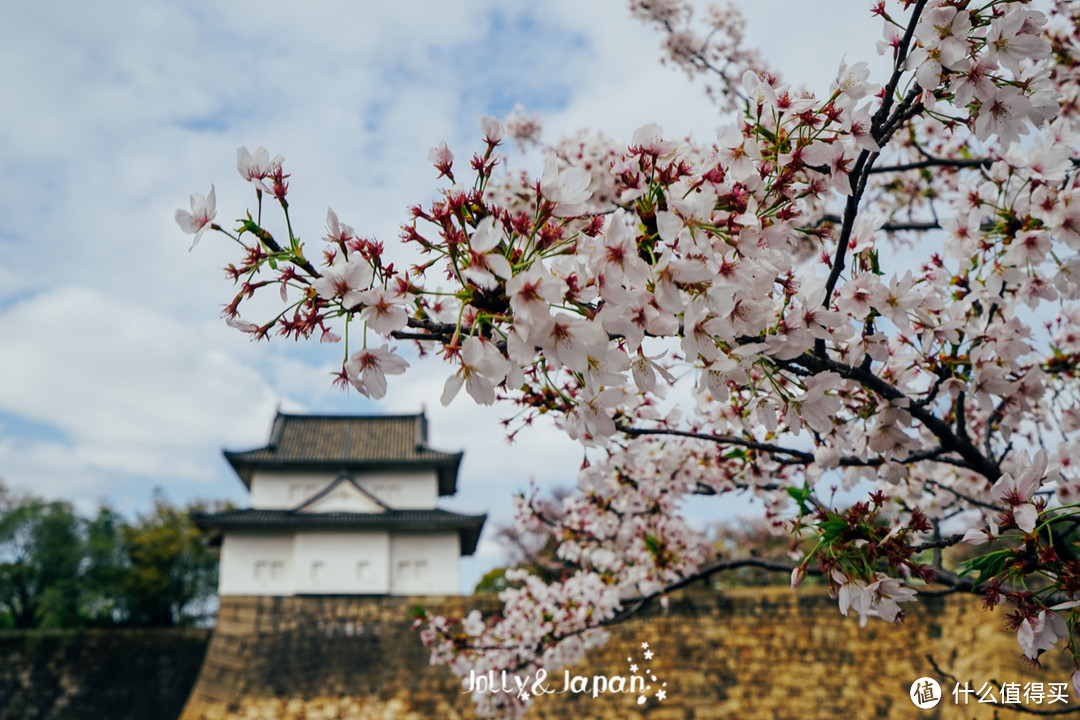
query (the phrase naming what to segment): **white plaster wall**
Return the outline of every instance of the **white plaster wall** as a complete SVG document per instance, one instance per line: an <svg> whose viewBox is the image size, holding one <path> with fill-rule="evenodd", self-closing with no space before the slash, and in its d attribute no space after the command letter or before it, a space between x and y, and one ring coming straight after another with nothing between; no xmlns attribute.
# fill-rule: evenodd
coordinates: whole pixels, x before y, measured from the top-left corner
<svg viewBox="0 0 1080 720"><path fill-rule="evenodd" d="M418 532L391 535L388 531L349 532L301 531L287 532L231 532L226 534L222 545L219 590L220 595L369 594L416 595L453 595L458 593L459 541L457 532Z"/></svg>
<svg viewBox="0 0 1080 720"><path fill-rule="evenodd" d="M219 594L224 595L294 595L293 556L293 539L290 533L244 533L230 532L225 535L221 552L219 580Z"/></svg>
<svg viewBox="0 0 1080 720"><path fill-rule="evenodd" d="M269 471L257 471L253 473L251 484L251 502L254 509L289 509L301 504L315 494L326 488L335 478L338 473L280 473Z"/></svg>
<svg viewBox="0 0 1080 720"><path fill-rule="evenodd" d="M390 537L386 531L356 532L333 532L311 531L296 533L293 551L293 565L295 569L295 589L296 593L325 594L386 594L390 590L389 577Z"/></svg>
<svg viewBox="0 0 1080 720"><path fill-rule="evenodd" d="M434 509L438 500L437 476L434 470L417 472L399 471L383 471L353 476L358 484L391 508L408 509ZM251 506L258 509L288 509L296 507L327 487L337 477L338 472L325 473L257 471L252 475L251 488Z"/></svg>
<svg viewBox="0 0 1080 720"><path fill-rule="evenodd" d="M395 509L432 509L437 506L438 496L437 473L433 470L417 471L377 472L354 477L358 484L365 490L381 500L385 504Z"/></svg>
<svg viewBox="0 0 1080 720"><path fill-rule="evenodd" d="M390 595L455 595L459 593L458 574L460 541L456 531L443 532L395 534L390 538Z"/></svg>

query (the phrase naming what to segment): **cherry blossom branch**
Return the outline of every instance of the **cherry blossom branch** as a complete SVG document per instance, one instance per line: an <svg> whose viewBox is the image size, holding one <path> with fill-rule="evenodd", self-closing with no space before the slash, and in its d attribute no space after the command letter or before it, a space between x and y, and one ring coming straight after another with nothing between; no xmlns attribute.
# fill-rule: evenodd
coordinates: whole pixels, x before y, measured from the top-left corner
<svg viewBox="0 0 1080 720"><path fill-rule="evenodd" d="M904 74L907 70L906 65L909 51L916 27L927 4L928 0L917 0L904 32L897 46L893 71L883 90L881 105L873 117L872 122L875 127L879 127L883 125L891 110L894 95Z"/></svg>
<svg viewBox="0 0 1080 720"><path fill-rule="evenodd" d="M277 242L269 232L254 223L250 223L244 228L249 232L256 236L259 240L271 253L282 254L286 252ZM302 257L298 256L291 258L293 262L304 270L313 278L319 278L323 276L309 261Z"/></svg>
<svg viewBox="0 0 1080 720"><path fill-rule="evenodd" d="M647 436L668 436L689 438L703 440L719 444L731 445L764 452L770 454L779 454L791 456L805 463L813 462L813 454L768 443L762 443L732 436L720 436L706 433L664 428L636 428L616 423L616 427L619 431L632 437Z"/></svg>
<svg viewBox="0 0 1080 720"><path fill-rule="evenodd" d="M925 231L941 229L940 223L936 221L921 222L897 223L887 222L881 225L880 229L885 232L914 231ZM824 214L821 219L822 222L828 222L839 223L844 220L839 216L831 214Z"/></svg>
<svg viewBox="0 0 1080 720"><path fill-rule="evenodd" d="M928 222L887 223L884 223L881 227L881 231L888 232L918 231L922 232L941 229L941 225L938 222L930 221Z"/></svg>
<svg viewBox="0 0 1080 720"><path fill-rule="evenodd" d="M775 458L780 464L810 464L814 462L814 453L742 438L668 428L636 428L616 423L616 428L621 432L632 437L643 436L662 436L681 437L702 440L722 445L732 445L766 453L772 456L784 456ZM902 465L908 465L928 460L968 468L967 464L952 458L942 457L949 451L941 447L913 453L894 461ZM864 459L856 456L845 456L836 461L839 467L879 467L887 461L879 457ZM974 504L978 504L997 509L996 507L966 498L962 498Z"/></svg>
<svg viewBox="0 0 1080 720"><path fill-rule="evenodd" d="M863 149L860 154L849 176L849 182L853 184L854 190L846 199L842 225L836 249L832 259L832 266L825 285L825 290L822 306L828 307L841 273L844 269L847 250L855 221L860 209L863 194L866 188L869 174L879 153ZM871 134L879 146L883 147L901 124L917 114L921 109L921 105L915 101L919 95L917 88L910 91L891 117L878 111L871 128ZM819 339L815 347L815 351L820 357L825 357L825 342ZM909 26L909 30L914 27L914 20ZM917 5L915 16L920 11Z"/></svg>
<svg viewBox="0 0 1080 720"><path fill-rule="evenodd" d="M827 357L823 358L817 355L806 352L790 362L799 364L814 372L833 371L847 379L854 380L881 397L902 407L921 423L937 437L944 451L957 453L968 463L968 467L994 482L1001 476L1001 470L997 462L981 453L970 440L959 437L948 424L926 409L911 402L907 395L866 369L845 364Z"/></svg>
<svg viewBox="0 0 1080 720"><path fill-rule="evenodd" d="M960 543L964 539L962 534L956 533L930 541L919 543L911 546L915 552L920 552L931 549L941 549L954 546Z"/></svg>
<svg viewBox="0 0 1080 720"><path fill-rule="evenodd" d="M958 498L975 507L981 507L985 509L999 512L1003 509L997 505L973 498L969 495L962 493L947 485L941 483L935 480L928 480L927 484L948 492Z"/></svg>
<svg viewBox="0 0 1080 720"><path fill-rule="evenodd" d="M964 159L930 158L920 161L873 167L868 170L868 174L877 174L907 171L941 167L946 168L978 168L987 169L994 163L990 158L974 159Z"/></svg>

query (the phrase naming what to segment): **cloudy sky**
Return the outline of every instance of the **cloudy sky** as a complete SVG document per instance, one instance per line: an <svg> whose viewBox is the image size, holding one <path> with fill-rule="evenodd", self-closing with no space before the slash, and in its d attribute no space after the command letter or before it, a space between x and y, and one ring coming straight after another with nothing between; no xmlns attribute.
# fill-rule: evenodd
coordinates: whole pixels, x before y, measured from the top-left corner
<svg viewBox="0 0 1080 720"><path fill-rule="evenodd" d="M254 201L235 169L236 147L262 145L285 156L295 228L317 248L328 204L362 233L393 242L409 205L432 198L438 186L426 152L443 139L463 158L480 146L477 115L506 116L518 103L543 115L547 140L586 126L625 140L644 123L658 121L668 134L710 139L719 120L697 86L659 63L659 37L629 17L624 0L536 0L532 2L411 0L400 2L159 2L108 0L102 3L0 3L0 477L11 488L73 501L86 512L103 500L130 514L146 509L155 486L176 503L203 497L246 503L242 486L221 458L221 448L244 449L264 444L276 407L295 412L428 412L436 448L466 451L460 491L446 506L507 519L510 494L534 478L541 483L572 482L581 452L550 428L538 427L511 447L502 438L498 410L476 408L462 395L447 409L437 401L446 374L432 364L393 382L387 399L377 404L330 388L330 372L341 363L339 347L281 342L253 344L217 317L232 293L219 268L236 259L223 237L207 235L193 253L172 218L191 192L217 187L219 222L227 225ZM875 60L874 45L882 32L862 1L743 0L750 37L784 78L824 92L840 61ZM499 559L490 541L462 573L469 583Z"/></svg>

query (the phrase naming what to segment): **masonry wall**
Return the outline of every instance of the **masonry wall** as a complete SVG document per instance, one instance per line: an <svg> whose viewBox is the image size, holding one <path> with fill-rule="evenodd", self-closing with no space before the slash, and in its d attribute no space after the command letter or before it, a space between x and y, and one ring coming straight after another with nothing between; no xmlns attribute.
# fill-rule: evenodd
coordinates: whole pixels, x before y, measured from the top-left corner
<svg viewBox="0 0 1080 720"><path fill-rule="evenodd" d="M986 682L1067 682L1071 671L1061 653L1047 653L1041 672L1025 666L1014 636L1002 630L1003 611L988 616L974 596L957 595L928 599L910 610L906 622L896 626L873 620L862 630L855 619L839 616L835 602L820 591L772 588L723 592L687 591L672 597L667 611L654 606L640 617L612 628L609 644L593 654L571 675L627 675L629 660L643 664L641 643L648 642L657 655L648 663L657 680L645 705L637 705L636 694L547 695L534 704L527 718L619 718L661 720L728 717L749 718L972 718L1013 717L1014 713L988 705L955 705L950 694L956 680L970 682L975 690ZM470 697L445 667L431 667L409 619L408 608L416 603L443 614L460 614L487 601L473 598L352 598L330 597L268 598L226 597L201 674L181 720L281 719L286 720L474 718ZM946 696L936 709L919 711L908 698L912 682L923 675L938 679ZM666 681L667 700L657 701L655 691ZM547 685L562 688L562 672ZM1070 696L1070 706L1080 709L1080 701Z"/></svg>
<svg viewBox="0 0 1080 720"><path fill-rule="evenodd" d="M178 716L194 684L204 657L210 634L209 630L142 629L136 630L0 631L0 720L127 720L172 719Z"/></svg>

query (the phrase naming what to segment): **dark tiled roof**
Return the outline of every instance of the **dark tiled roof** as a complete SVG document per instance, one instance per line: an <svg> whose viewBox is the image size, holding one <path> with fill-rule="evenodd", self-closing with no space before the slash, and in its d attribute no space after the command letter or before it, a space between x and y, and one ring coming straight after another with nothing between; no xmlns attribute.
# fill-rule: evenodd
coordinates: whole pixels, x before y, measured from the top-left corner
<svg viewBox="0 0 1080 720"><path fill-rule="evenodd" d="M472 516L438 509L426 510L392 510L376 513L313 513L290 510L260 509L240 509L210 514L194 514L193 518L197 526L204 531L217 530L300 528L318 529L363 528L375 530L399 529L404 530L458 530L461 541L461 555L471 555L475 549L487 515Z"/></svg>
<svg viewBox="0 0 1080 720"><path fill-rule="evenodd" d="M405 466L437 469L440 495L453 494L456 490L456 477L462 454L438 451L427 446L427 422L424 414L391 416L345 416L289 415L279 413L275 419L269 444L265 447L239 452L224 451L224 456L249 487L252 470L260 468L298 469L313 468L344 470L358 470Z"/></svg>

